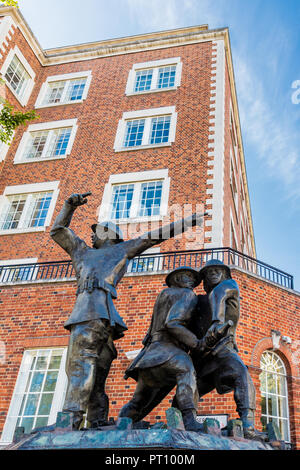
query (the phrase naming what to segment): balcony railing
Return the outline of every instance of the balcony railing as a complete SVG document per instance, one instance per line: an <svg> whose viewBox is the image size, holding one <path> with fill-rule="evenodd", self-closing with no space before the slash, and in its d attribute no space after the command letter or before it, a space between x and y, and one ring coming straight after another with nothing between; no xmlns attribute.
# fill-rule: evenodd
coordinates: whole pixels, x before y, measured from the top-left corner
<svg viewBox="0 0 300 470"><path fill-rule="evenodd" d="M240 268L248 272L287 288L294 289L293 276L256 259L230 248L215 248L201 250L187 251L167 252L152 254L144 254L135 258L130 262L127 272L145 274L168 272L180 266L189 266L196 269L200 269L209 259L217 259L223 262L227 265ZM31 282L70 279L75 277L75 272L72 263L69 259L68 261L61 261L16 265L0 266L0 284L7 284L25 282Z"/></svg>

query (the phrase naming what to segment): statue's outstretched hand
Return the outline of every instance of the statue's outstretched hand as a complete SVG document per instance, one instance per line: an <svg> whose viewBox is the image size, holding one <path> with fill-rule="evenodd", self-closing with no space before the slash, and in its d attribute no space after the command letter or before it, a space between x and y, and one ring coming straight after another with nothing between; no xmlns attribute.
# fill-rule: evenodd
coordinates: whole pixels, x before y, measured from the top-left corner
<svg viewBox="0 0 300 470"><path fill-rule="evenodd" d="M69 204L75 207L77 207L86 204L88 201L87 196L89 196L93 193L89 192L85 192L87 193L78 194L76 193L71 195L66 201Z"/></svg>
<svg viewBox="0 0 300 470"><path fill-rule="evenodd" d="M213 348L222 338L226 336L228 330L232 325L233 327L233 322L230 320L223 324L218 323L214 323L209 329L203 339L198 340L198 344L196 348L195 348L197 352L203 352L208 349Z"/></svg>

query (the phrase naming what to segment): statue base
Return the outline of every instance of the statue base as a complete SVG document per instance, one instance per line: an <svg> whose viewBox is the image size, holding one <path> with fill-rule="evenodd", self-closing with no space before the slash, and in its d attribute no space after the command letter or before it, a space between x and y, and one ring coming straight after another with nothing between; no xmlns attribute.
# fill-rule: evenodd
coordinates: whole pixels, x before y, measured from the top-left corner
<svg viewBox="0 0 300 470"><path fill-rule="evenodd" d="M106 449L112 450L116 449L149 450L168 450L177 449L198 451L199 450L271 450L275 448L268 443L252 440L247 440L243 438L233 438L197 432L172 429L148 429L114 430L92 430L68 431L58 431L38 432L22 438L19 442L14 442L3 450L71 450L75 449L86 450Z"/></svg>

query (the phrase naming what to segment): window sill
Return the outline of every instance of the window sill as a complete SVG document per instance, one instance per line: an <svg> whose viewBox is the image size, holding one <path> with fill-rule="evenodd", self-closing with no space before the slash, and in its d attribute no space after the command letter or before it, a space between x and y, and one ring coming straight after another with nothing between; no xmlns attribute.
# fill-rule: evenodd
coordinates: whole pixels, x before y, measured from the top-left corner
<svg viewBox="0 0 300 470"><path fill-rule="evenodd" d="M150 145L127 147L118 148L113 151L117 152L128 152L132 151L148 149L155 148L164 147L168 147L172 145L172 142L168 142L166 143L162 143L158 144Z"/></svg>
<svg viewBox="0 0 300 470"><path fill-rule="evenodd" d="M26 233L38 232L42 232L46 230L46 229L45 225L44 227L37 227L18 229L4 230L0 230L0 236L3 235L10 235Z"/></svg>
<svg viewBox="0 0 300 470"><path fill-rule="evenodd" d="M81 99L81 100L65 102L61 103L52 103L40 105L35 105L34 108L36 109L45 108L61 106L65 105L78 104L83 103L84 99Z"/></svg>
<svg viewBox="0 0 300 470"><path fill-rule="evenodd" d="M62 160L66 159L68 155L64 155L64 156L57 157L45 158L33 159L14 161L14 164L24 164L40 162L44 162L54 160Z"/></svg>
<svg viewBox="0 0 300 470"><path fill-rule="evenodd" d="M163 220L163 216L162 215L158 215L156 216L151 216L145 217L147 216L141 217L137 217L125 219L109 219L117 225L131 224L138 223L142 223L155 222Z"/></svg>
<svg viewBox="0 0 300 470"><path fill-rule="evenodd" d="M178 86L174 87L166 88L162 88L143 91L137 92L130 92L126 93L126 96L134 96L146 94L153 93L155 93L167 91L172 91L177 90Z"/></svg>

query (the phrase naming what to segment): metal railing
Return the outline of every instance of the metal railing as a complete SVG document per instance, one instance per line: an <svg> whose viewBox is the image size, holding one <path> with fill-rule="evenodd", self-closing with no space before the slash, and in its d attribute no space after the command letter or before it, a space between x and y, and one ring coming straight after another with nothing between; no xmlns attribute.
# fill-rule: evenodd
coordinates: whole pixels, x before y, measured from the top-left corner
<svg viewBox="0 0 300 470"><path fill-rule="evenodd" d="M294 289L293 276L272 266L246 255L231 248L215 248L189 251L165 252L152 254L144 254L134 258L129 264L127 273L151 273L168 272L180 266L189 266L196 269L200 269L209 259L217 259L223 262L227 265L240 268L248 272L287 288ZM0 266L0 284L41 281L69 279L75 277L75 272L73 268L71 260L63 261L26 264L18 265Z"/></svg>

